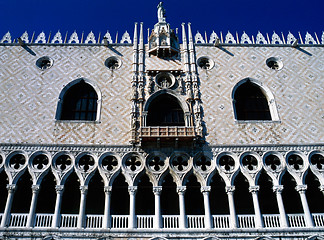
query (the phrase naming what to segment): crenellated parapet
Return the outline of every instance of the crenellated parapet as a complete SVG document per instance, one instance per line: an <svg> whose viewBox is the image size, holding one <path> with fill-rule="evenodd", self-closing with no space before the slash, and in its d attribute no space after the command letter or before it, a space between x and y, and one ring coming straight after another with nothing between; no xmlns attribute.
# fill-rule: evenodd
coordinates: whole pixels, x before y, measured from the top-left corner
<svg viewBox="0 0 324 240"><path fill-rule="evenodd" d="M243 34L227 32L227 33L220 32L217 34L214 30L208 37L208 33L201 34L198 30L194 37L194 43L201 45L217 45L221 44L230 45L294 45L298 44L305 45L320 45L324 44L324 30L320 36L315 31L313 34L308 32L303 36L299 31L297 37L290 32L287 34L274 32L271 34L263 34L259 32L255 35L250 36L243 31ZM47 34L43 32L36 36L34 31L31 35L26 31L19 37L13 37L9 31L1 38L0 43L5 44L19 44L18 38L27 44L100 44L98 45L106 44L132 44L131 35L126 31L119 39L118 35L118 31L114 37L108 31L104 34L100 33L96 34L91 31L91 32L87 34L83 32L79 34L75 31L71 33L67 32L65 34L60 32ZM179 47L176 43L178 40L174 32L170 31L169 23L158 23L157 28L164 24L166 28L159 34L155 32L160 32L160 29L154 29L148 39L149 45L149 49L155 49L159 46L171 46L172 49L178 49ZM171 36L171 42L167 42L168 38L164 41L157 37L159 35Z"/></svg>

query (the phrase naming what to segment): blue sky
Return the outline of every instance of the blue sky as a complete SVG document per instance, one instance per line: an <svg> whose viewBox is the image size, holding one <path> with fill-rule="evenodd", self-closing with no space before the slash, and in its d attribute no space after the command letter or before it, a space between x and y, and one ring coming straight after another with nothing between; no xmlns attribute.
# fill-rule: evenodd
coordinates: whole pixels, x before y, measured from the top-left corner
<svg viewBox="0 0 324 240"><path fill-rule="evenodd" d="M36 36L43 30L48 37L50 30L54 35L59 29L63 35L68 31L70 35L75 29L79 34L83 32L87 34L92 30L97 37L100 31L103 35L108 29L113 38L118 30L120 37L126 30L132 35L134 27L134 22L144 22L144 29L151 28L157 21L157 8L158 0L59 0L52 1L38 0L0 0L0 39L9 30L13 38L19 37L26 29L30 35L34 32ZM286 37L290 30L296 37L299 30L303 36L308 30L312 35L315 31L320 38L324 29L324 0L283 0L279 1L249 0L240 1L236 0L202 0L198 1L186 0L166 0L164 3L167 19L172 28L181 28L181 22L191 22L194 34L198 30L203 34L206 30L208 37L213 30L217 33L237 32L241 35L244 30L248 35L256 35L259 30L264 34L275 31L279 33L283 32Z"/></svg>

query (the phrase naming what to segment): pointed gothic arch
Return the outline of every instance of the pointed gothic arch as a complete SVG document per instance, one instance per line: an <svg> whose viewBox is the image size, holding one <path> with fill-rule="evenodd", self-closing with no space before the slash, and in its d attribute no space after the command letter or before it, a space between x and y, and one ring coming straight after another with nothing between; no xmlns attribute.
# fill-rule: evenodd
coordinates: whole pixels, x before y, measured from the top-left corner
<svg viewBox="0 0 324 240"><path fill-rule="evenodd" d="M57 108L56 117L57 120L66 120L95 121L99 121L100 116L101 102L101 94L100 90L96 84L92 81L84 78L80 78L71 82L64 87L60 94Z"/></svg>
<svg viewBox="0 0 324 240"><path fill-rule="evenodd" d="M145 117L143 122L144 126L190 126L190 119L189 121L190 112L188 104L183 100L176 95L172 90L166 89L157 92L152 95L146 102L144 106L143 116Z"/></svg>
<svg viewBox="0 0 324 240"><path fill-rule="evenodd" d="M250 121L248 120L257 121L279 121L279 118L276 106L274 97L270 89L263 85L263 83L257 80L249 78L246 78L237 83L234 87L232 93L232 99L233 103L234 115L235 119L237 120Z"/></svg>

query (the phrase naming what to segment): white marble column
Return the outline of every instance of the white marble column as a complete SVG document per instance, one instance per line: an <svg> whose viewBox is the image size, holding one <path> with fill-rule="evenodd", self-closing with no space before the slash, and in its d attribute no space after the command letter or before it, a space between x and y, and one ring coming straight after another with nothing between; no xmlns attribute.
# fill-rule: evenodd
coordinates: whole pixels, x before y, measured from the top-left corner
<svg viewBox="0 0 324 240"><path fill-rule="evenodd" d="M296 189L299 193L301 199L302 205L304 211L305 219L307 227L314 227L314 224L312 216L309 209L305 193L307 189L307 185L298 185L297 184Z"/></svg>
<svg viewBox="0 0 324 240"><path fill-rule="evenodd" d="M286 228L288 227L288 223L286 214L282 198L283 185L276 185L278 186L273 186L273 190L276 194L277 201L280 217L280 227L282 228Z"/></svg>
<svg viewBox="0 0 324 240"><path fill-rule="evenodd" d="M63 194L64 189L64 185L57 185L55 186L56 194L56 200L54 213L52 223L52 227L54 228L58 228L60 224L60 218L61 206Z"/></svg>
<svg viewBox="0 0 324 240"><path fill-rule="evenodd" d="M135 199L137 188L137 186L129 186L128 189L130 197L130 205L129 212L130 210L129 217L129 228L133 228L132 229L137 227L137 220L135 210Z"/></svg>
<svg viewBox="0 0 324 240"><path fill-rule="evenodd" d="M258 228L262 228L263 226L263 221L260 209L258 197L258 192L260 188L259 186L251 186L250 188L249 186L249 190L252 195L254 209L255 215L255 227Z"/></svg>
<svg viewBox="0 0 324 240"><path fill-rule="evenodd" d="M161 228L162 228L162 219L160 203L160 197L162 190L162 186L156 186L158 187L153 187L153 191L155 198L155 211L154 228L158 229Z"/></svg>
<svg viewBox="0 0 324 240"><path fill-rule="evenodd" d="M16 184L8 184L6 188L7 188L8 192L8 194L5 208L1 224L1 227L7 227L8 224L10 219L11 206L12 206L14 194L16 189Z"/></svg>
<svg viewBox="0 0 324 240"><path fill-rule="evenodd" d="M211 187L209 186L203 186L202 188L201 186L201 191L203 194L204 201L205 219L205 227L208 229L212 228L212 218L210 210L209 194L211 190Z"/></svg>
<svg viewBox="0 0 324 240"><path fill-rule="evenodd" d="M37 199L40 187L39 185L32 185L32 197L31 201L30 210L27 219L26 227L33 227L34 223L35 213L36 211Z"/></svg>
<svg viewBox="0 0 324 240"><path fill-rule="evenodd" d="M77 227L80 228L84 228L85 217L86 203L86 197L88 189L88 186L80 186L80 190L81 194L80 203L79 213Z"/></svg>
<svg viewBox="0 0 324 240"><path fill-rule="evenodd" d="M233 195L235 190L235 186L226 186L225 188L226 194L227 192L229 206L230 216L230 227L233 228L237 228L237 218L236 214L234 201L234 197Z"/></svg>
<svg viewBox="0 0 324 240"><path fill-rule="evenodd" d="M111 223L110 208L111 198L112 186L106 186L104 187L105 197L105 202L104 213L103 224L103 228L109 228L111 227Z"/></svg>
<svg viewBox="0 0 324 240"><path fill-rule="evenodd" d="M187 225L187 220L185 210L185 199L184 197L186 189L186 186L179 186L178 185L177 190L179 197L179 208L180 212L179 221L179 225L180 229L185 229Z"/></svg>

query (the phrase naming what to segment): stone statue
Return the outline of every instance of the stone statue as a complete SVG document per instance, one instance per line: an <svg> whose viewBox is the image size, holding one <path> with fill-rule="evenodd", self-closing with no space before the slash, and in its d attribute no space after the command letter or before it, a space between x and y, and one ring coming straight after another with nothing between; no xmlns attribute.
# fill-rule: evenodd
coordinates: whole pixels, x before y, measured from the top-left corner
<svg viewBox="0 0 324 240"><path fill-rule="evenodd" d="M158 9L157 16L158 14L158 21L160 22L164 22L165 20L165 10L163 6L163 2L160 2L157 7Z"/></svg>

